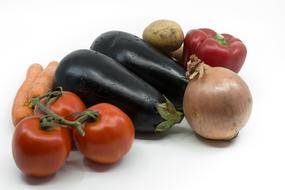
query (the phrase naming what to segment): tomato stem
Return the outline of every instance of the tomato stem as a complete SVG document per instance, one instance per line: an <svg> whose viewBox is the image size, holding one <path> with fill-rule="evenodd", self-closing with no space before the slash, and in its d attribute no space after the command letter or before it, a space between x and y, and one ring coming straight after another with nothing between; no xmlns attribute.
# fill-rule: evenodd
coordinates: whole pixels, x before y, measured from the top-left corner
<svg viewBox="0 0 285 190"><path fill-rule="evenodd" d="M88 110L79 113L79 117L77 120L73 121L69 121L58 115L49 109L43 104L41 103L41 99L46 98L50 99L50 100L60 97L62 94L61 90L57 91L48 92L47 94L33 98L30 103L34 106L37 106L40 110L47 114L47 116L44 116L41 120L41 128L45 130L51 127L58 126L64 127L69 126L73 127L79 132L81 136L84 136L85 134L84 130L82 128L82 124L91 119L96 120L99 115L100 114L96 111L92 110Z"/></svg>

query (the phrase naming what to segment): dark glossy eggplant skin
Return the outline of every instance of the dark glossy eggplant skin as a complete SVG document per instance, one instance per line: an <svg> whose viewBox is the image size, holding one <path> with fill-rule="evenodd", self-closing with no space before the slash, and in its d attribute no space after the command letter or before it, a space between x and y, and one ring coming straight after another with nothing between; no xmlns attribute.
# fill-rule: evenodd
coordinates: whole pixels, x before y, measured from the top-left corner
<svg viewBox="0 0 285 190"><path fill-rule="evenodd" d="M157 124L161 123L163 120L155 108L157 104L165 101L164 97L158 91L134 74L130 72L124 67L109 57L98 52L90 50L78 50L69 54L62 59L55 73L55 86L62 86L64 90L71 91L77 94L84 102L87 106L91 106L97 103L104 102L110 103L118 107L128 114L133 121L137 132L149 132L153 133Z"/></svg>
<svg viewBox="0 0 285 190"><path fill-rule="evenodd" d="M141 39L131 34L125 32L117 31L111 31L101 34L93 43L90 49L100 52L114 59L121 64L157 89L163 94L178 108L182 109L183 99L184 93L188 82L185 76L185 70L180 66L172 60L167 57L146 43Z"/></svg>

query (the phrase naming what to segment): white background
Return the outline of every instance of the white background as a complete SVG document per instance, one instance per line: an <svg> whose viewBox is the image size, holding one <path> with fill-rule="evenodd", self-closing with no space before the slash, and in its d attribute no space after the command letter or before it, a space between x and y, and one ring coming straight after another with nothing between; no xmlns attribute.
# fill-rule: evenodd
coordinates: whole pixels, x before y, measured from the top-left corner
<svg viewBox="0 0 285 190"><path fill-rule="evenodd" d="M131 0L123 1L115 1L105 0L101 2L91 1L32 1L26 0L17 2L11 1L0 1L0 84L1 94L0 103L1 107L0 120L0 183L1 189L76 189L161 189L165 190L170 189L217 189L221 190L260 189L285 189L285 146L284 101L285 95L284 74L285 64L284 60L285 8L283 1L238 0L234 1L206 1L200 0L176 1L135 1ZM249 86L253 96L253 110L250 120L237 138L231 142L214 142L201 139L194 135L189 126L185 123L170 130L167 135L151 138L136 139L134 144L128 155L120 162L111 166L101 166L87 161L77 152L73 152L63 168L53 177L42 179L35 179L24 176L16 167L11 152L11 141L13 133L13 127L11 121L11 107L14 96L19 86L25 77L27 67L32 63L41 63L44 67L52 60L60 60L68 53L76 49L89 48L93 40L100 34L109 30L122 30L141 36L144 27L154 20L163 18L171 19L179 22L185 33L190 29L208 27L220 32L230 33L242 39L248 48L248 55L245 64L240 73Z"/></svg>

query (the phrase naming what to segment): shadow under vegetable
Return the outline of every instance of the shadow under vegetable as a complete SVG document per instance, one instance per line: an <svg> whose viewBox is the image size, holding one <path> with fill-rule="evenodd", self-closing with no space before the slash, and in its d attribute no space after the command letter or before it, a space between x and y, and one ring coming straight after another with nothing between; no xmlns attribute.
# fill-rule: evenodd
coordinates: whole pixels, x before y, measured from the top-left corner
<svg viewBox="0 0 285 190"><path fill-rule="evenodd" d="M194 135L196 138L197 139L204 144L205 144L212 147L221 148L225 148L230 146L236 142L238 138L238 135L236 135L233 139L227 140L213 140L204 138L195 133L195 135Z"/></svg>
<svg viewBox="0 0 285 190"><path fill-rule="evenodd" d="M21 173L21 177L27 184L32 185L41 185L45 183L47 183L52 180L55 176L56 174L51 175L46 177L37 177L29 176L22 174Z"/></svg>
<svg viewBox="0 0 285 190"><path fill-rule="evenodd" d="M106 172L118 166L123 161L121 160L115 163L111 164L102 164L94 162L86 158L84 158L83 161L84 165L86 166L93 171L98 172Z"/></svg>

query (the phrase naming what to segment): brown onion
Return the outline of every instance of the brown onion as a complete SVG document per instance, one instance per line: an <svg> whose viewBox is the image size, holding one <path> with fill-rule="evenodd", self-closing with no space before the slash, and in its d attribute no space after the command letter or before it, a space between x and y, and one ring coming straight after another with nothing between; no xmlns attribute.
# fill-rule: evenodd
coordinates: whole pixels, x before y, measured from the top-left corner
<svg viewBox="0 0 285 190"><path fill-rule="evenodd" d="M188 66L188 70L187 75L189 79L189 82L184 95L183 108L185 116L192 129L201 136L208 139L219 140L228 140L233 138L238 134L240 129L245 125L249 118L252 106L252 97L249 89L245 81L234 72L228 69L220 67L211 67L205 64L195 56L191 56Z"/></svg>

